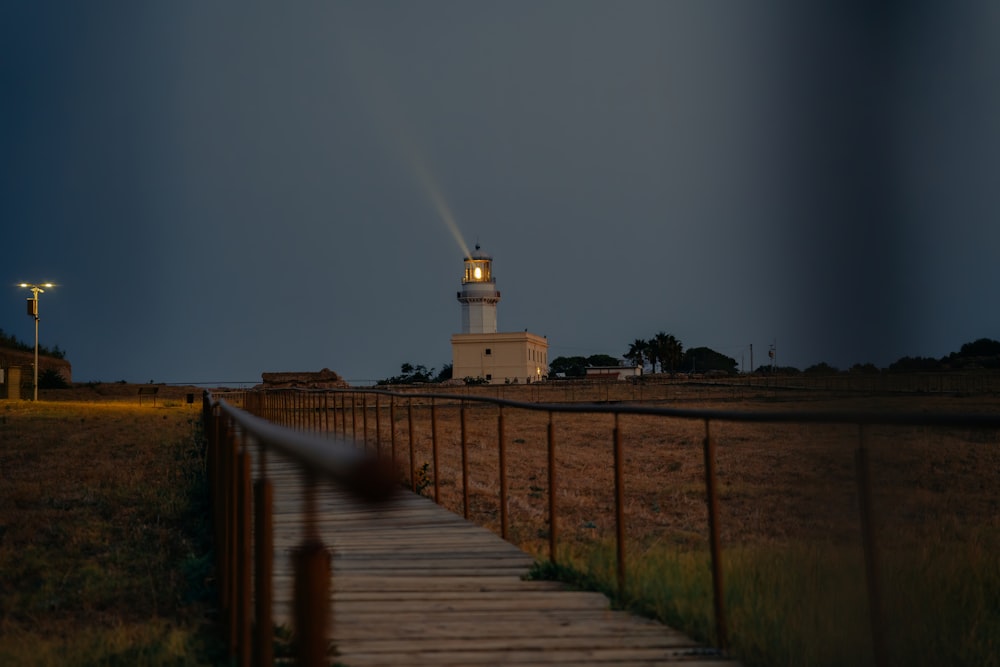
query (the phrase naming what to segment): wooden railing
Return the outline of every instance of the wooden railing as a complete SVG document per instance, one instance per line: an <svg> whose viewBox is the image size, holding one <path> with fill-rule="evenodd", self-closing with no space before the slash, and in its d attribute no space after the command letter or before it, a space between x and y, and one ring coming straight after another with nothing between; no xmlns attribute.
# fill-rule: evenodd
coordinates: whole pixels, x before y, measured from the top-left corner
<svg viewBox="0 0 1000 667"><path fill-rule="evenodd" d="M302 512L304 527L301 541L293 556L295 577L293 606L295 647L299 664L313 666L328 664L328 642L327 633L330 616L330 555L316 528L315 486L327 480L370 502L385 502L397 487L389 469L355 446L282 428L234 407L251 395L240 393L216 397L206 392L203 405L207 447L207 461L219 594L228 651L240 665L272 665L274 660L273 602L273 490L267 467L270 456L279 456L294 463L300 472ZM256 480L251 478L256 463Z"/></svg>
<svg viewBox="0 0 1000 667"><path fill-rule="evenodd" d="M724 649L729 645L722 567L716 431L722 423L786 424L818 424L853 428L853 471L875 664L888 665L878 563L879 543L874 521L868 436L874 426L961 428L975 430L1000 428L1000 414L887 413L856 411L748 411L676 408L638 404L543 404L461 393L421 393L357 389L305 391L293 389L237 393L229 399L258 417L296 431L320 433L337 441L322 447L310 439L310 448L336 447L338 464L329 469L331 476L349 485L369 459L353 458L344 442L353 440L363 451L396 469L414 492L424 488L440 503L444 481L440 459L442 452L439 413L444 410L457 413L458 475L454 482L461 490L461 512L470 518L470 466L467 412L474 407L496 406L495 439L499 475L499 531L506 540L510 535L508 460L510 414L539 413L545 414L547 545L548 557L554 564L559 557L560 525L559 491L573 484L557 477L560 450L554 415L609 415L613 421L608 443L613 468L614 532L618 591L626 589L626 481L623 474L626 449L619 421L626 416L646 416L701 424L704 498L706 504L716 645ZM243 418L221 401L209 410L229 421L214 441L226 442L232 429L244 431L270 446L280 447L278 436L264 429L261 423ZM301 558L304 572L313 566L320 577L329 570L315 548L316 536L309 533L303 543ZM415 440L430 438L430 468L422 478L415 449ZM249 498L249 490L221 477L216 482L228 489L227 498L235 491ZM429 415L429 429L418 435L414 427L414 413L419 413L423 424ZM308 509L312 475L305 476L304 503ZM236 453L237 463L229 466L239 471L238 444L222 448ZM234 606L241 609L236 591L226 588ZM218 511L235 513L234 504L226 501ZM241 535L241 528L228 540L240 545ZM235 627L244 628L246 620L236 622ZM317 587L317 596L328 589Z"/></svg>

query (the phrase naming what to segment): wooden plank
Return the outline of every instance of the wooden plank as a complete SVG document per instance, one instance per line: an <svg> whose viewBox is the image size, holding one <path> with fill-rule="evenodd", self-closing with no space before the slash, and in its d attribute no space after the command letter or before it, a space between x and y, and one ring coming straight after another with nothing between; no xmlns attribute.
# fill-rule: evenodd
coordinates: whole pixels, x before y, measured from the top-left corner
<svg viewBox="0 0 1000 667"><path fill-rule="evenodd" d="M536 559L487 530L474 526L423 497L403 493L395 505L370 508L324 486L317 488L318 513L315 524L331 554L332 641L339 653L332 659L347 665L591 665L697 665L704 667L735 664L703 652L689 637L653 621L609 609L608 600L602 594L570 590L557 582L522 580ZM298 490L298 475L284 474L281 479L292 482L276 492L275 537L275 623L290 626L292 578L290 553L302 539L305 527Z"/></svg>
<svg viewBox="0 0 1000 667"><path fill-rule="evenodd" d="M385 625L367 623L367 617L360 616L356 619L340 619L337 635L342 637L359 638L398 638L411 635L459 638L482 637L528 637L532 638L594 636L610 634L625 637L647 636L668 637L677 645L696 646L695 642L682 633L657 623L641 624L622 622L618 618L594 613L568 614L561 616L555 613L530 612L518 615L513 613L491 614L480 613L471 616L443 615L439 617L418 617L414 614L402 617L410 620L395 619L391 629L387 634ZM542 622L531 634L524 631L527 621Z"/></svg>
<svg viewBox="0 0 1000 667"><path fill-rule="evenodd" d="M388 553L367 551L350 552L346 551L336 551L333 555L334 560L341 562L344 566L349 566L354 561L362 561L367 564L376 560L393 564L400 562L408 563L428 567L436 563L440 563L445 566L457 565L462 566L473 566L481 564L494 564L514 566L522 566L527 569L534 563L534 559L521 554L502 553L498 554L478 553L452 553L442 552L432 553L410 552L394 552Z"/></svg>
<svg viewBox="0 0 1000 667"><path fill-rule="evenodd" d="M334 604L341 608L361 609L388 602L396 609L404 611L410 608L419 609L419 604L452 610L507 609L515 610L540 609L607 609L609 604L606 597L598 593L564 591L555 596L551 591L504 591L478 592L474 595L443 591L345 591L333 594Z"/></svg>
<svg viewBox="0 0 1000 667"><path fill-rule="evenodd" d="M607 608L608 600L603 594L591 592L563 590L560 595L553 595L551 591L529 591L525 590L507 591L480 591L474 596L470 596L466 593L453 591L426 591L368 590L366 591L344 591L334 592L333 599L337 602L380 601L391 601L400 602L413 600L420 601L437 601L442 600L469 603L473 600L478 601L502 601L514 602L522 608L535 601L549 601L556 599L573 607L577 605L588 607L599 601L599 608Z"/></svg>
<svg viewBox="0 0 1000 667"><path fill-rule="evenodd" d="M524 600L517 602L510 599L485 599L478 596L471 596L466 599L434 600L404 600L342 601L334 600L335 613L351 614L355 613L374 612L388 613L392 610L417 612L422 611L428 614L450 612L518 610L568 611L584 608L606 609L609 601L601 596L587 603L581 599L571 600L563 599L561 595L550 595L544 599Z"/></svg>
<svg viewBox="0 0 1000 667"><path fill-rule="evenodd" d="M353 666L403 664L453 665L494 665L498 664L537 665L563 664L568 665L611 664L618 665L627 660L642 663L641 661L666 667L688 665L701 656L687 654L682 651L672 652L668 649L635 647L626 649L560 650L509 650L501 653L469 651L442 651L426 650L394 654L352 652L337 658ZM734 662L713 657L697 662L698 667L734 667Z"/></svg>
<svg viewBox="0 0 1000 667"><path fill-rule="evenodd" d="M494 636L475 636L466 638L418 636L405 638L351 639L342 636L337 647L346 651L371 654L380 653L473 651L478 653L487 652L506 654L512 651L543 650L554 651L575 649L590 651L631 648L654 649L670 649L679 653L693 646L690 640L680 636L646 634L642 635L578 635L558 637L539 637L523 636L524 626L521 626L522 635Z"/></svg>
<svg viewBox="0 0 1000 667"><path fill-rule="evenodd" d="M333 584L335 592L360 591L370 590L407 592L452 591L456 593L509 591L559 591L566 590L565 586L557 582L541 581L522 581L515 577L456 577L448 576L426 577L411 577L402 575L366 577L350 576L338 576ZM290 576L275 577L275 583L290 586L292 581Z"/></svg>

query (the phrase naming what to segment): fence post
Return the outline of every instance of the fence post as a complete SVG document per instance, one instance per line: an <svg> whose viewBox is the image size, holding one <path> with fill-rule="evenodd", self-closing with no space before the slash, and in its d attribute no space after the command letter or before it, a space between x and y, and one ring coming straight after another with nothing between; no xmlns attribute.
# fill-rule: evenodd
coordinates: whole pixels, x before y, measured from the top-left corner
<svg viewBox="0 0 1000 667"><path fill-rule="evenodd" d="M431 419L432 441L432 454L433 466L434 488L434 502L440 505L439 490L439 467L437 428L436 415L436 404L435 399L431 398Z"/></svg>
<svg viewBox="0 0 1000 667"><path fill-rule="evenodd" d="M463 400L460 405L461 439L461 458L462 470L463 502L464 518L468 521L470 511L469 502L468 471L466 413L465 401Z"/></svg>
<svg viewBox="0 0 1000 667"><path fill-rule="evenodd" d="M357 424L356 405L356 395L353 391L351 394L351 420L352 424L351 426L352 430L351 435L352 439L356 441L356 428Z"/></svg>
<svg viewBox="0 0 1000 667"><path fill-rule="evenodd" d="M340 418L341 434L342 438L346 439L347 420L346 409L346 396L344 393L340 393Z"/></svg>
<svg viewBox="0 0 1000 667"><path fill-rule="evenodd" d="M333 406L329 411L333 413L333 432L336 433L337 431L337 398L338 394L334 391L333 398Z"/></svg>
<svg viewBox="0 0 1000 667"><path fill-rule="evenodd" d="M238 664L242 667L250 667L251 659L252 632L251 625L252 616L251 612L253 591L251 587L252 575L252 531L251 527L252 517L251 464L246 435L244 433L240 440L240 450L237 457L238 486L236 490L238 511L237 540L237 612Z"/></svg>
<svg viewBox="0 0 1000 667"><path fill-rule="evenodd" d="M330 434L330 428L329 397L329 392L325 389L323 392L323 424L324 422L323 430L325 434Z"/></svg>
<svg viewBox="0 0 1000 667"><path fill-rule="evenodd" d="M308 432L309 428L309 422L310 416L308 406L308 401L309 395L307 390L298 390L296 393L296 398L298 406L297 415L298 413L299 426L299 430L303 432Z"/></svg>
<svg viewBox="0 0 1000 667"><path fill-rule="evenodd" d="M391 465L394 471L394 475L399 473L396 471L397 459L395 421L395 395L390 395L390 425L391 447Z"/></svg>
<svg viewBox="0 0 1000 667"><path fill-rule="evenodd" d="M875 664L881 667L889 664L883 625L877 550L872 514L872 496L870 470L864 425L859 423L858 447L855 453L855 461L859 499L859 508L864 555L870 619Z"/></svg>
<svg viewBox="0 0 1000 667"><path fill-rule="evenodd" d="M615 488L616 540L617 573L618 593L624 599L626 581L624 499L624 478L622 440L619 422L619 415L616 411L614 415L614 423L613 436Z"/></svg>
<svg viewBox="0 0 1000 667"><path fill-rule="evenodd" d="M273 622L272 617L273 595L273 485L267 476L266 459L266 452L262 444L259 450L259 478L255 483L255 581L255 619L256 623L255 646L256 664L260 667L269 667L274 664L273 651Z"/></svg>
<svg viewBox="0 0 1000 667"><path fill-rule="evenodd" d="M321 429L321 420L319 395L314 391L310 391L308 395L310 420L310 428L311 432L319 432Z"/></svg>
<svg viewBox="0 0 1000 667"><path fill-rule="evenodd" d="M368 421L367 398L367 392L362 393L362 422L363 426L362 443L362 449L367 453L368 437Z"/></svg>
<svg viewBox="0 0 1000 667"><path fill-rule="evenodd" d="M710 435L709 420L705 419L704 457L705 463L706 489L706 496L708 508L708 520L713 588L713 595L717 640L720 649L725 650L727 646L727 631L723 592L723 582L718 521L718 507L716 485L715 456L715 444Z"/></svg>
<svg viewBox="0 0 1000 667"><path fill-rule="evenodd" d="M217 408L213 406L206 391L203 401L205 430L207 442L206 461L206 470L209 482L209 496L211 507L213 536L215 545L220 545L221 510L222 502L219 472L221 464L219 460L220 421L217 413ZM221 564L219 557L220 551L218 546L215 550L215 565L217 569Z"/></svg>
<svg viewBox="0 0 1000 667"><path fill-rule="evenodd" d="M237 651L238 595L236 576L237 572L237 532L238 518L237 495L237 470L235 425L229 423L227 417L226 434L224 448L225 468L224 472L225 516L225 539L223 572L227 626L227 643L230 656L235 656Z"/></svg>
<svg viewBox="0 0 1000 667"><path fill-rule="evenodd" d="M317 534L315 511L315 479L307 473L304 480L303 508L305 523L305 533L302 544L293 553L295 576L294 594L296 646L299 666L319 667L328 663L326 634L330 610L330 555Z"/></svg>
<svg viewBox="0 0 1000 667"><path fill-rule="evenodd" d="M380 404L380 394L375 394L376 403L375 408L376 437L375 441L376 453L376 458L381 460L381 440L380 413L381 409Z"/></svg>
<svg viewBox="0 0 1000 667"><path fill-rule="evenodd" d="M409 453L409 461L411 488L412 492L416 492L415 462L414 451L414 437L413 424L412 401L412 396L407 396L408 423Z"/></svg>
<svg viewBox="0 0 1000 667"><path fill-rule="evenodd" d="M547 429L548 455L548 473L549 517L550 528L549 533L549 542L550 560L554 565L556 562L557 529L556 504L556 497L555 488L556 484L555 461L555 441L554 436L553 413L549 411L549 419Z"/></svg>
<svg viewBox="0 0 1000 667"><path fill-rule="evenodd" d="M508 528L507 483L507 471L504 426L503 405L500 405L498 415L499 466L500 470L500 490L501 534L504 541L509 539Z"/></svg>

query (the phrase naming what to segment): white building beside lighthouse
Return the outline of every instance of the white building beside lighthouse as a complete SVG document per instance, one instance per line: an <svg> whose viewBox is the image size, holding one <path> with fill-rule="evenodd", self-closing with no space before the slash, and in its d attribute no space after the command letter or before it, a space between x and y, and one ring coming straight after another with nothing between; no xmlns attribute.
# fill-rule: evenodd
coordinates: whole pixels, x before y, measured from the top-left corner
<svg viewBox="0 0 1000 667"><path fill-rule="evenodd" d="M464 259L464 272L461 291L457 292L457 299L462 305L462 331L451 338L453 357L452 377L456 379L473 379L495 384L536 382L548 375L548 342L545 337L527 332L497 333L497 304L500 299L492 269L493 258L481 250L477 243L474 251Z"/></svg>

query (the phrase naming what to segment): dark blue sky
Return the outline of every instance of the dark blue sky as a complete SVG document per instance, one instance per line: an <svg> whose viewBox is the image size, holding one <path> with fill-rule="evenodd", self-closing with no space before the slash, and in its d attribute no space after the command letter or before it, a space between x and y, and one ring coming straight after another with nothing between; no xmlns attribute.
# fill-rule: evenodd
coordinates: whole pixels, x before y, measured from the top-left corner
<svg viewBox="0 0 1000 667"><path fill-rule="evenodd" d="M41 298L42 343L67 349L76 380L192 382L256 381L262 371L334 369L355 382L393 375L403 361L438 367L450 361L449 335L458 330L462 250L445 221L449 215L469 246L478 240L495 258L501 330L529 330L549 337L552 356L624 352L631 340L667 330L689 347L706 345L747 363L750 343L758 364L775 341L782 365L888 363L904 355L941 356L978 337L1000 338L1000 219L1000 5L990 1L937 8L929 3L835 3L803 9L799 3L625 2L328 2L288 8L255 3L0 3L0 217L3 227L6 294L0 304L0 327L28 341L33 335L18 281L59 282Z"/></svg>

